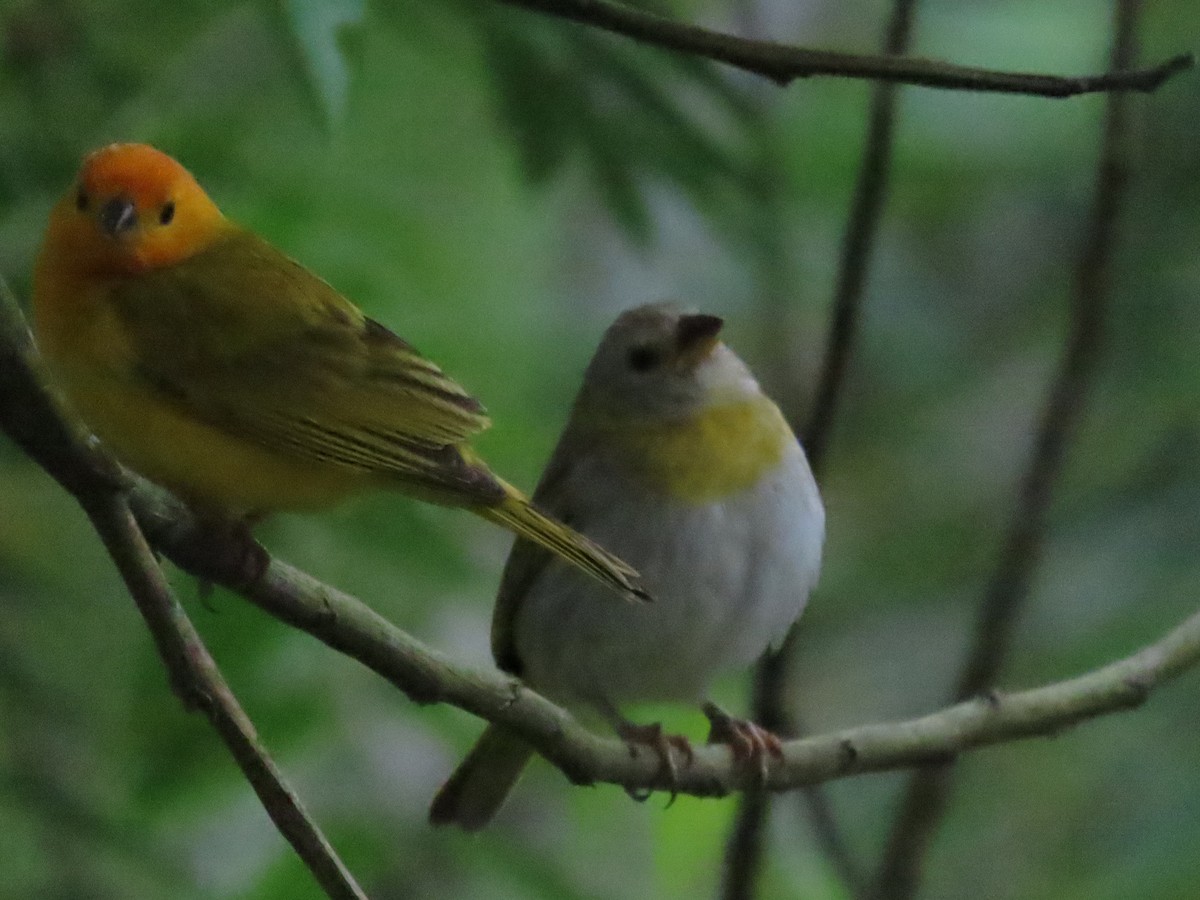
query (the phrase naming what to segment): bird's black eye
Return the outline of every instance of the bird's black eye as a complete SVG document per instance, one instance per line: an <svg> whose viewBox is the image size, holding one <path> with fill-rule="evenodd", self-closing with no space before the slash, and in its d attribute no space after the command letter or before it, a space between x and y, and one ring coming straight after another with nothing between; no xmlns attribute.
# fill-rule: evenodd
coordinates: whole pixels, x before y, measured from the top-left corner
<svg viewBox="0 0 1200 900"><path fill-rule="evenodd" d="M75 200L75 205L78 211L86 211L89 201L87 193L81 188L77 192Z"/></svg>
<svg viewBox="0 0 1200 900"><path fill-rule="evenodd" d="M162 225L167 225L173 220L175 213L175 203L172 201L168 201L162 206L160 213L159 220Z"/></svg>
<svg viewBox="0 0 1200 900"><path fill-rule="evenodd" d="M634 370L640 372L646 372L658 366L661 361L661 354L656 348L646 345L633 347L628 354L628 364Z"/></svg>

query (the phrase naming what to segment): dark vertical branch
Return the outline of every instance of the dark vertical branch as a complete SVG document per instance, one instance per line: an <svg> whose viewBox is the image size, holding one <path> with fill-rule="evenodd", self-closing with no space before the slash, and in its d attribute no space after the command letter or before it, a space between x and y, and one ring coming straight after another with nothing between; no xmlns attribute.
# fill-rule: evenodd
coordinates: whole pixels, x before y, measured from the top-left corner
<svg viewBox="0 0 1200 900"><path fill-rule="evenodd" d="M1106 308L1115 224L1129 175L1126 149L1127 95L1114 93L1108 96L1093 202L1080 255L1070 307L1070 324L1059 366L1041 414L1029 463L1022 481L1006 539L981 604L972 647L956 685L954 698L972 697L991 687L1000 673L1012 643L1016 622L1025 605L1046 529L1047 512L1071 442L1078 430L1090 384L1098 368ZM871 895L879 900L899 900L915 896L925 855L946 809L953 786L953 763L917 772L909 779L894 820ZM1129 68L1135 55L1135 27L1141 0L1117 0L1110 68L1116 73Z"/></svg>
<svg viewBox="0 0 1200 900"><path fill-rule="evenodd" d="M803 433L807 453L815 471L822 469L833 420L857 330L861 302L881 213L887 196L893 147L897 88L890 83L877 83L873 90L864 158L861 164L851 212L844 235L834 296L834 311L813 409ZM885 52L894 56L905 53L910 43L917 0L895 0L885 36Z"/></svg>
<svg viewBox="0 0 1200 900"><path fill-rule="evenodd" d="M823 470L825 454L857 332L862 298L874 243L887 194L894 138L896 85L880 82L873 87L865 148L842 245L833 302L833 312L812 413L802 433L810 463L817 474ZM749 792L741 799L726 850L723 896L729 900L754 897L761 864L770 797L762 792ZM798 723L790 720L785 694L796 632L794 628L778 652L766 655L756 671L752 703L755 720L768 729L784 735L798 732ZM863 877L838 826L827 795L818 785L803 789L809 820L828 860L853 894L860 893ZM910 43L917 0L895 0L884 38L884 53L894 57L905 53Z"/></svg>

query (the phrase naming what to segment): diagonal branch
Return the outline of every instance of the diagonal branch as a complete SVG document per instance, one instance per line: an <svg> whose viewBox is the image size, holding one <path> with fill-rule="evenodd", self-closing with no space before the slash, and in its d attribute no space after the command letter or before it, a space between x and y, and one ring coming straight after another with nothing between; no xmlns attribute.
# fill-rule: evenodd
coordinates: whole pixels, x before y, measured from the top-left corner
<svg viewBox="0 0 1200 900"><path fill-rule="evenodd" d="M146 623L177 695L187 709L203 712L226 745L281 834L290 842L327 895L335 900L367 900L363 892L281 776L178 600L173 594L130 509L123 487L127 481L113 463L96 448L85 444L57 414L51 397L42 389L31 361L33 352L27 329L5 284L0 284L0 425L74 495L84 509L108 551Z"/></svg>
<svg viewBox="0 0 1200 900"><path fill-rule="evenodd" d="M631 756L625 743L593 734L561 708L498 671L473 669L456 663L397 628L365 604L275 559L260 578L247 586L243 560L220 541L233 539L227 529L215 534L194 520L178 501L138 480L126 491L115 488L110 468L96 466L97 455L71 439L71 429L55 424L57 414L22 353L13 351L28 339L10 295L0 289L0 425L41 465L69 473L78 491L127 497L152 545L189 572L233 589L273 616L304 631L376 672L419 703L445 702L514 731L576 783L607 782L637 791L659 790L711 797L758 787L759 771L734 762L727 746L696 747L693 762L672 782L654 753ZM1156 687L1200 664L1200 615L1199 611L1157 641L1130 656L1080 676L1022 692L976 698L913 720L865 726L784 743L782 759L771 763L764 787L779 792L845 776L942 762L967 749L1038 735L1053 735L1083 720L1139 706ZM172 664L181 655L190 666L177 680L187 697L222 716L225 692L206 679L196 691L194 677L207 679L208 665L195 665L200 644L177 635L170 638ZM134 556L145 563L146 547L138 542L119 498L98 520L115 543L132 542ZM184 622L175 606L152 614L153 627L162 615L177 629ZM138 567L151 586L162 575ZM253 733L238 738L257 750Z"/></svg>
<svg viewBox="0 0 1200 900"><path fill-rule="evenodd" d="M1151 68L1074 77L992 70L911 57L869 56L810 49L773 42L747 39L686 24L609 0L498 0L503 3L605 30L646 44L715 60L763 77L785 87L796 79L818 76L870 79L945 89L1024 94L1060 98L1105 91L1153 91L1172 76L1195 65L1194 55L1185 52Z"/></svg>
<svg viewBox="0 0 1200 900"><path fill-rule="evenodd" d="M1046 529L1046 518L1056 483L1065 466L1068 445L1078 431L1090 383L1098 368L1116 221L1128 178L1126 132L1128 97L1109 94L1093 202L1071 299L1071 322L1058 372L1050 388L1042 413L1031 458L1020 488L1018 501L994 575L983 598L972 648L955 689L955 699L970 697L990 687L999 675L1013 639L1016 622L1026 602ZM915 896L922 862L953 789L953 768L947 765L913 774L903 794L874 885L874 895L882 900L899 900ZM1118 0L1111 63L1113 72L1127 71L1134 57L1138 0Z"/></svg>
<svg viewBox="0 0 1200 900"><path fill-rule="evenodd" d="M243 570L232 554L222 551L173 499L139 486L132 496L140 519L158 547L188 571L238 590L260 609L369 667L418 703L448 703L515 731L577 784L613 783L631 790L671 790L699 796L718 796L755 787L759 773L733 763L727 746L695 747L695 758L672 785L654 753L631 756L625 743L596 735L550 701L496 670L476 670L455 662L396 627L365 604L275 559L257 584L237 586ZM1067 727L1096 716L1139 706L1157 686L1200 664L1200 615L1199 611L1157 641L1130 656L1081 676L1030 690L979 697L913 720L861 727L784 743L783 759L770 767L766 788L777 792L850 775L942 762L967 749L1038 735L1058 735Z"/></svg>
<svg viewBox="0 0 1200 900"><path fill-rule="evenodd" d="M185 707L202 711L221 737L280 833L286 838L329 897L338 900L366 900L366 895L303 807L262 744L252 724L229 687L178 600L173 595L123 495L116 493L103 497L91 496L81 502L115 562L145 621Z"/></svg>

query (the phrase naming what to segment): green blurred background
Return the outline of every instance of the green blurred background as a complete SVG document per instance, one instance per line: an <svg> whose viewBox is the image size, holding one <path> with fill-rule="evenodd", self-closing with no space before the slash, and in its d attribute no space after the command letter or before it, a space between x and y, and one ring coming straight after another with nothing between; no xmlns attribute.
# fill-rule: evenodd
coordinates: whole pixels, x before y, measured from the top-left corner
<svg viewBox="0 0 1200 900"><path fill-rule="evenodd" d="M485 2L317 0L272 3L0 0L0 274L24 297L45 215L86 151L111 140L148 140L183 160L226 211L300 259L440 363L486 403L497 424L479 445L500 473L532 487L598 336L621 307L672 297L727 317L731 342L797 417L807 408L822 345L836 254L862 145L868 85L816 79L781 90L745 76ZM796 691L809 726L819 730L915 715L940 705L957 668L1029 448L1029 433L1062 341L1068 292L1093 178L1103 98L1054 100L904 90L892 192L870 279L862 333L823 481L830 521L825 576L802 624ZM115 572L73 501L8 442L0 440L0 898L302 898L318 894L203 719L182 712ZM425 827L426 802L480 727L454 708L417 708L366 670L219 591L205 608L188 577L172 579L264 739L372 898L686 898L714 895L733 801L632 802L617 788L574 789L544 762L534 767L494 827L476 838ZM1051 518L1051 535L1003 687L1027 686L1076 673L1137 648L1195 609L1200 592L1200 256L1200 85L1191 73L1136 101L1135 178L1121 229L1102 372ZM925 896L943 898L1194 898L1200 869L1200 696L1195 672L1136 712L965 757L955 802L929 858ZM361 597L395 622L460 659L486 665L489 609L508 539L470 516L376 495L316 517L278 517L260 531L274 553ZM1074 74L1105 67L1111 7L1100 0L929 0L920 7L915 52L973 64ZM673 0L672 14L754 36L867 52L877 46L888 7L884 2ZM793 800L776 804L764 897L844 898ZM856 777L829 788L854 850L866 862L877 856L899 776ZM1197 45L1195 0L1161 0L1144 16L1143 59L1150 62ZM699 715L671 710L669 723L701 738ZM722 685L722 700L743 709L744 677Z"/></svg>

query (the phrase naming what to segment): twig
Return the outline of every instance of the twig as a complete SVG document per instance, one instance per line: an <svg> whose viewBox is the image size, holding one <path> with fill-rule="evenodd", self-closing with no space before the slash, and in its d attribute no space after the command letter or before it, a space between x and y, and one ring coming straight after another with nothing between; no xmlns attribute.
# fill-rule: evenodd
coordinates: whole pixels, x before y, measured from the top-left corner
<svg viewBox="0 0 1200 900"><path fill-rule="evenodd" d="M172 498L138 480L127 495L150 542L187 571L234 589L265 611L369 667L419 703L445 702L513 730L577 783L608 782L634 790L671 790L699 796L721 795L755 786L759 776L752 768L735 763L727 746L696 747L694 759L673 784L652 753L631 756L623 742L598 736L575 721L569 713L502 673L461 666L399 629L363 603L275 559L256 583L244 585L244 564ZM1139 706L1157 686L1200 664L1200 615L1199 611L1158 640L1131 656L1075 678L1017 693L974 699L917 719L858 728L785 742L782 759L770 764L765 787L778 792L834 778L943 761L967 749L1031 736L1054 734L1085 719ZM85 493L112 491L112 479L88 466L88 448L60 442L70 429L54 427L55 412L14 343L25 339L11 326L21 318L6 291L0 291L0 428L16 436L38 464L65 460ZM195 651L192 641L179 642L189 666L185 694L204 704L223 695L209 686L197 691L190 688ZM130 521L112 513L112 527L126 532L119 540L137 543ZM43 418L42 426L26 432L32 408ZM180 622L175 608L167 608L173 624ZM144 558L145 544L136 543L136 556Z"/></svg>
<svg viewBox="0 0 1200 900"><path fill-rule="evenodd" d="M946 89L1023 94L1060 98L1103 91L1153 91L1172 76L1195 65L1194 55L1185 52L1151 68L1073 77L991 70L919 58L859 55L809 49L767 41L751 40L682 23L607 0L498 0L502 3L606 30L646 44L713 59L785 85L799 78L818 76L872 79Z"/></svg>
<svg viewBox="0 0 1200 900"><path fill-rule="evenodd" d="M1109 285L1108 280L1115 224L1129 173L1125 143L1128 98L1122 94L1109 94L1093 202L1071 301L1071 323L1060 364L1042 412L1030 461L1019 491L1019 497L995 571L983 599L971 650L953 695L958 700L978 694L994 684L1010 648L1016 622L1026 602L1046 529L1046 516L1058 478L1064 468L1068 446L1079 427L1090 382L1097 371ZM881 900L903 900L916 894L922 863L953 788L953 766L943 766L913 774L903 794L874 884L873 895ZM1135 53L1138 0L1117 0L1111 66L1115 73L1128 70Z"/></svg>
<svg viewBox="0 0 1200 900"><path fill-rule="evenodd" d="M821 473L858 326L862 297L889 182L897 92L893 83L876 83L872 95L864 154L842 243L833 301L833 311L812 412L802 432L806 451L814 472ZM763 832L769 811L769 796L761 793L746 795L739 806L726 851L724 897L729 900L753 897L763 852ZM797 734L796 724L790 718L784 698L797 632L794 628L778 651L765 657L757 668L752 701L755 720L771 730L786 734ZM810 823L825 854L853 896L859 896L864 884L863 874L839 828L827 794L815 785L803 792ZM908 49L915 16L916 0L895 0L885 31L882 51L889 56L900 56Z"/></svg>
<svg viewBox="0 0 1200 900"><path fill-rule="evenodd" d="M0 425L71 491L84 509L111 556L148 627L175 691L188 710L201 710L219 734L275 824L313 874L328 896L337 900L367 900L363 892L304 809L261 744L253 726L238 703L181 605L175 598L128 506L118 469L98 450L80 442L75 434L56 413L51 399L38 382L27 329L5 284L0 284Z"/></svg>
<svg viewBox="0 0 1200 900"><path fill-rule="evenodd" d="M114 494L102 499L90 499L83 505L114 560L147 625L187 707L202 710L221 737L280 833L286 838L330 898L338 900L366 900L366 896L304 808L261 743L252 723L243 711L177 599L172 594L123 496Z"/></svg>

